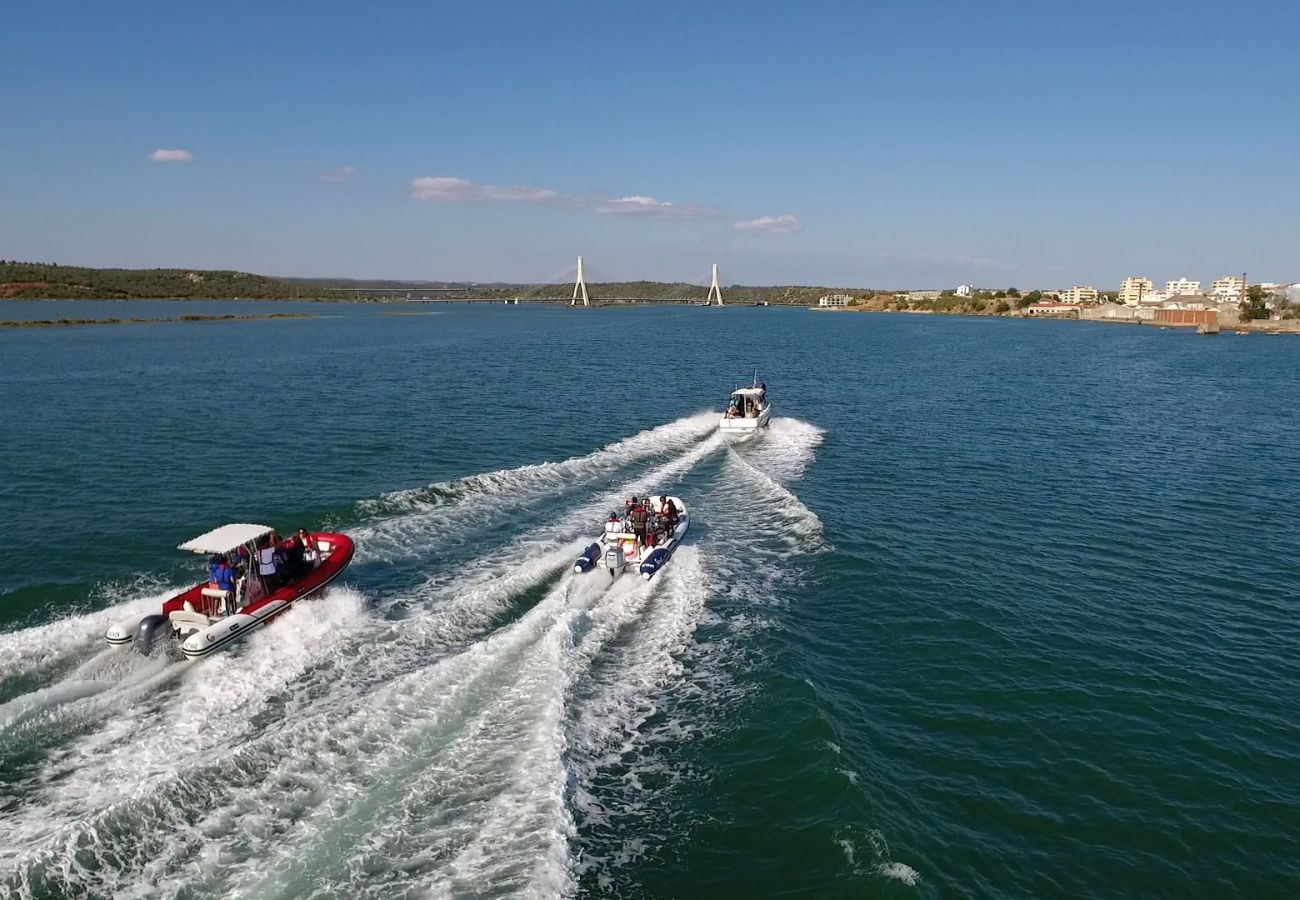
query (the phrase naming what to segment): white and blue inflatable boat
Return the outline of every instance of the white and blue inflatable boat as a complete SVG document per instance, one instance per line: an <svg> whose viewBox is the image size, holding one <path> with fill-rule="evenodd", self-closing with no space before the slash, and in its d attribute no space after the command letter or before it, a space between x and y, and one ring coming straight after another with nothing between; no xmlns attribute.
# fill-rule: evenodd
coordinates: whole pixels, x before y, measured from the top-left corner
<svg viewBox="0 0 1300 900"><path fill-rule="evenodd" d="M645 529L640 528L635 504L631 501L625 502L625 508L610 514L601 537L585 549L574 563L575 573L585 573L604 568L614 579L629 570L634 570L647 580L653 577L670 559L689 527L690 517L686 506L679 498L655 495L646 499Z"/></svg>

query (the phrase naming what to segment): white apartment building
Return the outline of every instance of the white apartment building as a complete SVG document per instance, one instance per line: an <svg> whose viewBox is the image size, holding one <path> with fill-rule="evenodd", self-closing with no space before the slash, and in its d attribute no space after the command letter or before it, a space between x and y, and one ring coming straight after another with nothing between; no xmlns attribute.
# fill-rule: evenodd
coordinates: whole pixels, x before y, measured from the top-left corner
<svg viewBox="0 0 1300 900"><path fill-rule="evenodd" d="M1166 282L1165 293L1171 296L1182 294L1199 294L1201 282L1198 280L1191 280L1181 276L1179 279Z"/></svg>
<svg viewBox="0 0 1300 900"><path fill-rule="evenodd" d="M819 298L818 307L841 307L849 305L853 299L851 295L845 294L831 294Z"/></svg>
<svg viewBox="0 0 1300 900"><path fill-rule="evenodd" d="M1216 298L1233 299L1238 299L1246 285L1242 276L1227 275L1213 281L1210 294Z"/></svg>
<svg viewBox="0 0 1300 900"><path fill-rule="evenodd" d="M974 295L975 289L971 284L959 284L955 291L956 296L961 297L970 297Z"/></svg>
<svg viewBox="0 0 1300 900"><path fill-rule="evenodd" d="M1143 299L1154 291L1154 283L1149 279L1142 276L1130 276L1123 281L1118 297L1118 301L1129 306L1136 306Z"/></svg>
<svg viewBox="0 0 1300 900"><path fill-rule="evenodd" d="M1075 286L1069 289L1057 292L1058 299L1061 303L1070 304L1095 303L1098 299L1098 291L1092 286Z"/></svg>

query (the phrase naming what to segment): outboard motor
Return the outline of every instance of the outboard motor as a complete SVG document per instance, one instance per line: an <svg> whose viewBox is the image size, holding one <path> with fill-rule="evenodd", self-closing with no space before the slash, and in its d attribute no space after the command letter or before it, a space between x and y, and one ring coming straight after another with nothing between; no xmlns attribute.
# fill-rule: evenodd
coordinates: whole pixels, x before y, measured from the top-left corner
<svg viewBox="0 0 1300 900"><path fill-rule="evenodd" d="M159 636L166 633L162 630L169 626L167 616L159 614L144 616L137 625L134 640L134 649L142 655L149 655L156 644Z"/></svg>
<svg viewBox="0 0 1300 900"><path fill-rule="evenodd" d="M592 543L583 552L574 563L574 571L580 573L588 572L592 570L600 558L600 547L598 543Z"/></svg>
<svg viewBox="0 0 1300 900"><path fill-rule="evenodd" d="M639 571L648 581L668 559L670 554L666 548L661 547L652 551L650 555L641 563Z"/></svg>
<svg viewBox="0 0 1300 900"><path fill-rule="evenodd" d="M607 549L605 553L605 564L609 571L611 576L616 577L621 574L626 564L626 559L622 547L617 545Z"/></svg>

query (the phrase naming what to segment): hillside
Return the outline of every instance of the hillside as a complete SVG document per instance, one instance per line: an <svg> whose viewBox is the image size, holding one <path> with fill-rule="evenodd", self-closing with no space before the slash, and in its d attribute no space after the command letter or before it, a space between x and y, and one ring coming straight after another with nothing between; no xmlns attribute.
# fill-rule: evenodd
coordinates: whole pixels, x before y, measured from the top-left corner
<svg viewBox="0 0 1300 900"><path fill-rule="evenodd" d="M205 298L288 299L313 297L312 289L285 281L242 272L180 269L105 269L49 264L0 261L0 299L192 299Z"/></svg>

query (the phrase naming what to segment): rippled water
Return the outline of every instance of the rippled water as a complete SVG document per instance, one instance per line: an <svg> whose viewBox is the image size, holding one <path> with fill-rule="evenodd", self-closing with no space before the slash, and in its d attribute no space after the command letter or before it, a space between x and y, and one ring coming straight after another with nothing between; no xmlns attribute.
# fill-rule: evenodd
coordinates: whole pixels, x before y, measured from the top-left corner
<svg viewBox="0 0 1300 900"><path fill-rule="evenodd" d="M321 319L0 332L0 503L8 536L0 573L0 881L15 897L584 896L653 897L1294 896L1299 892L1295 532L1298 341L1057 323L743 309L574 310L450 306L411 316L344 304ZM130 609L146 609L193 573L170 547L219 520L338 526L359 539L346 584L221 657L188 665L108 651L101 632ZM652 583L572 578L566 567L603 512L623 494L672 489L693 505L688 545ZM716 437L710 410L757 365L773 390L778 416L768 434L740 443ZM118 302L112 316L156 315Z"/></svg>

